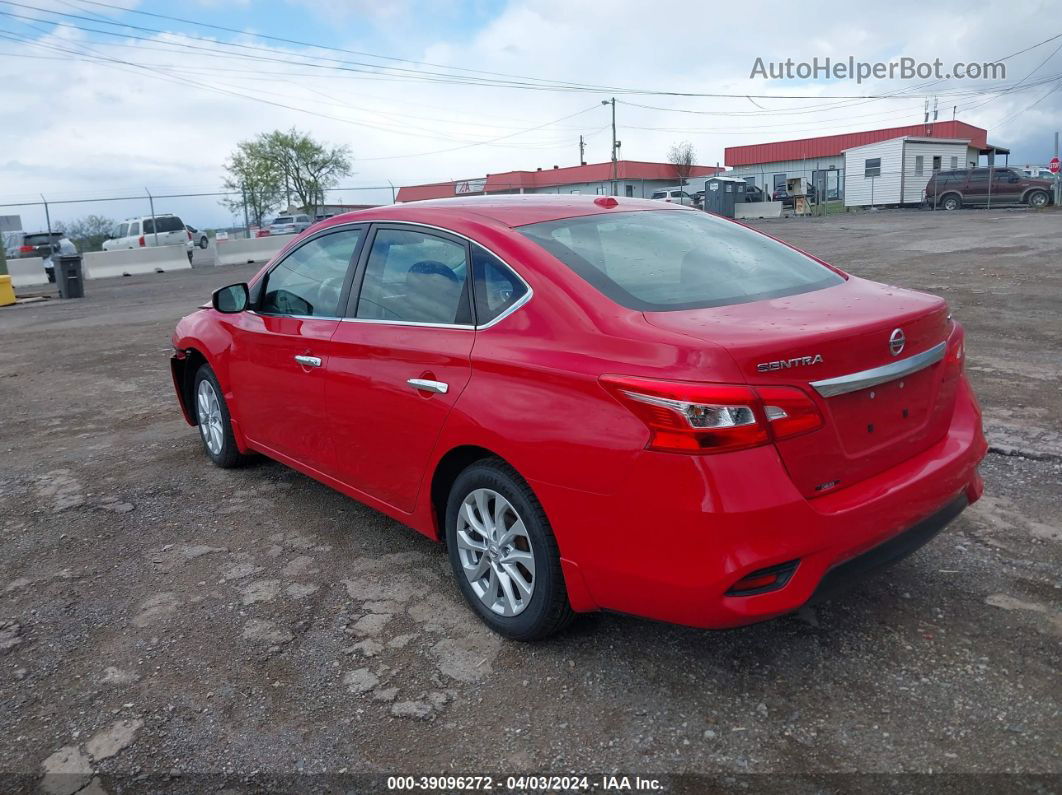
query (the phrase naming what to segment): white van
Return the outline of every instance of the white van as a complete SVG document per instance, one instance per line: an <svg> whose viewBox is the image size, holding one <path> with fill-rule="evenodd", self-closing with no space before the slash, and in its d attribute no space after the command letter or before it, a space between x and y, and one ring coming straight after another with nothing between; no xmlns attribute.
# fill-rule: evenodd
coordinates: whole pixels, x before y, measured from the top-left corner
<svg viewBox="0 0 1062 795"><path fill-rule="evenodd" d="M194 244L191 236L181 218L169 213L158 213L154 216L143 216L124 220L118 226L114 237L103 242L102 247L104 251L109 251L171 245L184 245L190 262L192 261Z"/></svg>
<svg viewBox="0 0 1062 795"><path fill-rule="evenodd" d="M694 204L693 200L689 193L683 188L668 188L654 191L649 198L655 200L659 200L672 203L678 203L683 205L690 206Z"/></svg>

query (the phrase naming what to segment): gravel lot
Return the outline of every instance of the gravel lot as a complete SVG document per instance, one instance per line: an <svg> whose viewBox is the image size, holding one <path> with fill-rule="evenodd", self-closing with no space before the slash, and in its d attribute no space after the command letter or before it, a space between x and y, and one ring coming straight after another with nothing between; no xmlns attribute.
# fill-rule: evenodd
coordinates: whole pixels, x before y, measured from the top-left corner
<svg viewBox="0 0 1062 795"><path fill-rule="evenodd" d="M813 777L836 773L1041 774L996 783L1057 788L1062 772L1060 703L1062 611L1062 275L1057 236L1062 214L1015 210L942 213L910 211L760 222L761 227L857 274L944 295L968 330L968 368L983 403L993 451L983 464L987 495L922 552L832 603L766 624L716 634L610 615L584 616L562 637L536 646L504 642L483 629L462 604L440 548L404 527L272 462L226 472L208 465L195 431L182 422L169 384L168 341L174 322L224 284L248 278L255 269L204 267L211 252L197 252L196 270L88 283L88 298L0 308L0 706L0 789L32 789L48 771L47 788L70 793L83 786L180 791L250 787L249 780L295 790L325 787L329 779L294 774L584 772L707 774L730 786L767 786L740 774L770 772ZM973 778L899 779L901 789L952 783L997 789ZM705 782L675 779L674 790L698 791Z"/></svg>

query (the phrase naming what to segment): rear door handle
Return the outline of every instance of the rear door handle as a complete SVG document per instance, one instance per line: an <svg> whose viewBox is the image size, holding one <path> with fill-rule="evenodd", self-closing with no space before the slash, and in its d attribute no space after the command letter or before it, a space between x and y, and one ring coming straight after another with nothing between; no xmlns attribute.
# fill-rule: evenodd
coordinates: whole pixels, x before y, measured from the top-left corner
<svg viewBox="0 0 1062 795"><path fill-rule="evenodd" d="M416 378L407 380L407 384L418 390L428 391L443 394L447 393L448 389L448 384L444 382Z"/></svg>
<svg viewBox="0 0 1062 795"><path fill-rule="evenodd" d="M321 358L307 355L295 355L294 357L295 361L304 366L311 367L319 367L323 364Z"/></svg>

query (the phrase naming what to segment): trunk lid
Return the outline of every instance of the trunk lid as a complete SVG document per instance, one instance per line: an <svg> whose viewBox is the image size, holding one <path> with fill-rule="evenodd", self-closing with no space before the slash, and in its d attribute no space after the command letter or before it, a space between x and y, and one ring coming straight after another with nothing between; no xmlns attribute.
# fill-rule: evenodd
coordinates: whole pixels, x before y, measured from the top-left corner
<svg viewBox="0 0 1062 795"><path fill-rule="evenodd" d="M750 385L784 385L801 387L817 404L825 421L825 427L775 444L792 480L806 497L815 497L854 484L914 456L943 437L949 425L957 380L944 378L944 362L938 361L910 374L857 390L825 397L810 384L905 361L946 342L952 330L945 301L937 297L848 276L845 284L783 298L704 309L645 313L646 320L656 326L715 343L727 349ZM899 328L905 339L901 352L892 353L889 337Z"/></svg>

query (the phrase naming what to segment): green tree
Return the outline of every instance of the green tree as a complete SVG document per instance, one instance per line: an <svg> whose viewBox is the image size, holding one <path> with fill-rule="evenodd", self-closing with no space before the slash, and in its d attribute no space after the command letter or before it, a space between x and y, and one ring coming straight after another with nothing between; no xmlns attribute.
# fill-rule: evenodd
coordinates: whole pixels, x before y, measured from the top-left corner
<svg viewBox="0 0 1062 795"><path fill-rule="evenodd" d="M293 128L287 132L275 131L259 138L270 160L283 176L285 188L293 193L302 208L311 215L315 214L319 205L324 203L326 190L335 186L340 178L350 174L351 166L349 148L345 146L327 146L314 140L309 136Z"/></svg>
<svg viewBox="0 0 1062 795"><path fill-rule="evenodd" d="M76 219L66 224L57 223L56 231L62 231L77 247L80 252L98 251L102 249L103 242L113 236L117 225L113 219L97 215L91 214L82 218Z"/></svg>
<svg viewBox="0 0 1062 795"><path fill-rule="evenodd" d="M260 140L238 142L236 150L225 165L226 175L223 184L227 191L231 191L233 195L222 198L220 203L232 212L246 213L252 223L260 226L267 214L280 205L283 198L283 176L273 164Z"/></svg>
<svg viewBox="0 0 1062 795"><path fill-rule="evenodd" d="M294 197L308 214L315 214L319 206L324 203L326 191L336 185L339 179L352 173L349 148L345 146L329 146L316 141L308 135L293 128L286 132L278 130L260 134L253 140L240 142L226 167L226 189L240 193L221 202L231 210L241 211L246 207L249 215L255 223L261 224L264 216L279 205L282 199Z"/></svg>

